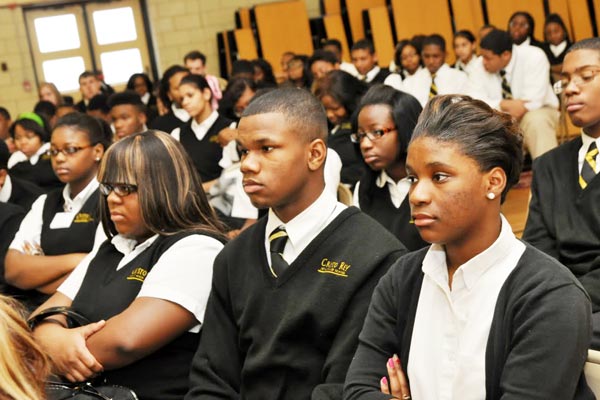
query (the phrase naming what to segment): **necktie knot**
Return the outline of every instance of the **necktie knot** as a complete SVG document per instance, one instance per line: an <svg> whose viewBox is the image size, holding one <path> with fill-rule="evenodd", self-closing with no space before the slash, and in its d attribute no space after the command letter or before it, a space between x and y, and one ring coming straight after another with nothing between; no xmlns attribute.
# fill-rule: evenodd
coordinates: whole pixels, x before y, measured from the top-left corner
<svg viewBox="0 0 600 400"><path fill-rule="evenodd" d="M429 98L432 98L438 94L438 90L437 86L435 82L436 74L431 74L431 82L429 94Z"/></svg>
<svg viewBox="0 0 600 400"><path fill-rule="evenodd" d="M595 141L593 141L588 148L585 157L581 170L579 181L581 188L585 189L590 182L596 175L596 157L599 151Z"/></svg>
<svg viewBox="0 0 600 400"><path fill-rule="evenodd" d="M501 78L502 98L505 99L513 99L512 91L510 85L507 80L506 77L506 70L502 69L498 72Z"/></svg>
<svg viewBox="0 0 600 400"><path fill-rule="evenodd" d="M502 69L499 72L500 76L503 78L504 78L506 74L506 70Z"/></svg>

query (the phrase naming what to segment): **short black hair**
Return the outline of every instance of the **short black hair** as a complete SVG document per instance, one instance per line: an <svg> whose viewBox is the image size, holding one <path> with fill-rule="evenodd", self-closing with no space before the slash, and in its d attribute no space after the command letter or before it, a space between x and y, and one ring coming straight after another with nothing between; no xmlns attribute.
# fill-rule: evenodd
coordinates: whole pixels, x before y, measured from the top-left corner
<svg viewBox="0 0 600 400"><path fill-rule="evenodd" d="M173 65L165 70L159 84L159 96L165 107L169 108L172 103L168 96L170 82L169 82L172 77L178 73L184 72L189 74L189 70L184 67L180 65Z"/></svg>
<svg viewBox="0 0 600 400"><path fill-rule="evenodd" d="M70 127L78 131L84 132L88 137L90 143L94 145L99 143L106 149L112 144L112 131L109 124L102 119L78 112L74 112L64 115L63 117L59 118L54 129L55 130L60 127Z"/></svg>
<svg viewBox="0 0 600 400"><path fill-rule="evenodd" d="M454 39L461 37L467 40L471 43L475 43L476 40L474 34L469 30L459 30L461 31L457 31L454 35Z"/></svg>
<svg viewBox="0 0 600 400"><path fill-rule="evenodd" d="M56 113L57 107L52 103L48 101L41 100L36 103L33 112L39 115L42 115L48 120L53 117Z"/></svg>
<svg viewBox="0 0 600 400"><path fill-rule="evenodd" d="M321 139L326 141L328 135L327 120L325 111L320 101L308 91L300 88L277 88L254 98L249 104L242 114L242 118L257 115L269 113L280 113L284 115L286 122L302 138L309 142L316 139Z"/></svg>
<svg viewBox="0 0 600 400"><path fill-rule="evenodd" d="M127 90L122 92L112 94L108 99L107 103L109 110L116 106L121 105L131 105L135 107L139 112L144 113L146 112L146 108L144 104L139 96L135 91Z"/></svg>
<svg viewBox="0 0 600 400"><path fill-rule="evenodd" d="M576 42L567 49L567 54L579 50L597 50L600 54L600 37L593 37L591 38L584 39Z"/></svg>
<svg viewBox="0 0 600 400"><path fill-rule="evenodd" d="M446 42L444 38L440 35L438 34L432 34L428 36L426 36L423 40L422 44L422 48L423 50L425 46L432 45L438 46L441 50L441 51L445 52L446 50Z"/></svg>
<svg viewBox="0 0 600 400"><path fill-rule="evenodd" d="M233 62L232 66L231 75L232 78L236 76L237 75L246 75L250 74L252 77L254 73L254 67L251 61L249 60L241 59Z"/></svg>
<svg viewBox="0 0 600 400"><path fill-rule="evenodd" d="M338 64L339 62L336 57L335 54L329 51L321 49L317 49L309 59L308 63L309 67L313 64L318 61L323 61L329 63L333 65Z"/></svg>
<svg viewBox="0 0 600 400"><path fill-rule="evenodd" d="M480 48L492 51L494 54L499 55L507 51L512 52L513 43L509 33L502 30L495 29L490 32L482 39L480 44Z"/></svg>
<svg viewBox="0 0 600 400"><path fill-rule="evenodd" d="M4 107L0 107L0 115L6 119L6 120L10 120L11 118L11 116L8 110Z"/></svg>
<svg viewBox="0 0 600 400"><path fill-rule="evenodd" d="M372 42L370 40L366 39L360 39L352 45L351 51L360 50L367 50L370 54L374 54L375 52L374 46Z"/></svg>
<svg viewBox="0 0 600 400"><path fill-rule="evenodd" d="M326 46L335 46L341 54L342 50L342 46L341 43L338 39L332 38L330 39L324 39L321 43L321 48L323 48Z"/></svg>
<svg viewBox="0 0 600 400"><path fill-rule="evenodd" d="M188 53L184 56L184 63L188 60L195 60L200 59L205 66L206 64L206 56L202 53L199 51L195 50Z"/></svg>
<svg viewBox="0 0 600 400"><path fill-rule="evenodd" d="M8 160L10 157L10 152L7 145L4 140L0 140L0 170L6 170L7 168Z"/></svg>
<svg viewBox="0 0 600 400"><path fill-rule="evenodd" d="M49 142L50 136L48 129L48 123L43 115L36 114L42 122L42 125L39 124L37 120L31 119L25 115L29 113L25 113L22 117L13 122L9 129L9 133L14 140L15 136L15 130L16 126L20 126L24 129L28 131L32 132L38 136L42 142Z"/></svg>
<svg viewBox="0 0 600 400"><path fill-rule="evenodd" d="M108 105L108 97L104 94L98 94L91 98L87 107L87 110L91 111L98 110L106 114L110 111L110 109Z"/></svg>
<svg viewBox="0 0 600 400"><path fill-rule="evenodd" d="M100 80L95 72L88 70L86 70L80 74L78 79L79 81L84 78L91 77L93 77L97 79L98 80Z"/></svg>

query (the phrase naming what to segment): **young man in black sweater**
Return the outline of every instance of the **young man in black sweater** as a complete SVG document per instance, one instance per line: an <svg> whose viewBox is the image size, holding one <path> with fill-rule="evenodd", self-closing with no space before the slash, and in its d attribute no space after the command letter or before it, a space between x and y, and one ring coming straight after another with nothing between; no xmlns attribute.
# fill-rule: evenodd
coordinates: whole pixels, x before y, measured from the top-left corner
<svg viewBox="0 0 600 400"><path fill-rule="evenodd" d="M574 273L589 294L592 301L592 319L594 330L591 348L600 349L600 229L600 213L597 208L600 203L600 180L597 176L597 156L600 140L600 38L592 38L575 43L568 51L565 57L560 78L555 88L563 93L566 109L574 125L582 128L581 136L552 150L535 160L533 167L532 196L523 239L557 259Z"/></svg>
<svg viewBox="0 0 600 400"><path fill-rule="evenodd" d="M239 125L238 141L242 156L241 165L244 189L256 208L269 208L268 216L260 220L227 245L215 260L212 291L208 302L200 346L192 364L191 387L186 399L341 399L342 385L355 348L374 286L393 262L406 251L400 242L377 223L355 208L346 208L324 189L323 167L327 150L327 128L326 115L318 100L306 91L290 88L275 90L253 100L245 111Z"/></svg>

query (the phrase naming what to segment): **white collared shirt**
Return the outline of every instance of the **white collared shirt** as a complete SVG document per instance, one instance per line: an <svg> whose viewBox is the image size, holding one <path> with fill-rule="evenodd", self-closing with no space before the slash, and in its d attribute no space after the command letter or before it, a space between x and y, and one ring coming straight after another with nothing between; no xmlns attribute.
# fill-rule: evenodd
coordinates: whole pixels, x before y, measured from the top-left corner
<svg viewBox="0 0 600 400"><path fill-rule="evenodd" d="M9 248L22 252L26 241L30 243L40 245L43 220L43 210L47 195L43 194L36 199L31 208L21 223L19 230L16 234ZM99 185L97 180L94 177L83 190L74 198L70 198L70 184L64 186L62 193L64 200L64 211L72 214L74 218L81 209L85 203L95 192ZM100 223L98 225L95 236L95 243L103 241L106 237Z"/></svg>
<svg viewBox="0 0 600 400"><path fill-rule="evenodd" d="M550 44L549 46L550 50L555 57L557 57L566 49L567 45L567 41L565 40L563 41L557 45Z"/></svg>
<svg viewBox="0 0 600 400"><path fill-rule="evenodd" d="M42 145L35 154L28 158L23 152L19 150L14 152L10 157L7 163L8 170L18 163L26 161L29 161L32 165L36 165L42 155L48 151L51 143L47 142L42 144Z"/></svg>
<svg viewBox="0 0 600 400"><path fill-rule="evenodd" d="M10 176L11 175L6 174L4 183L2 187L0 189L0 202L4 202L5 204L9 200L12 193L12 182Z"/></svg>
<svg viewBox="0 0 600 400"><path fill-rule="evenodd" d="M591 144L594 140L599 151L600 149L600 138L593 138L582 131L581 135L582 141L582 145L578 153L578 170L581 174L582 167L585 160L585 156ZM600 170L600 166L598 162L600 159L596 155L596 166L595 171L597 174Z"/></svg>
<svg viewBox="0 0 600 400"><path fill-rule="evenodd" d="M180 120L185 123L185 122L189 121L191 117L187 111L185 109L177 107L174 102L171 105L171 109L174 115Z"/></svg>
<svg viewBox="0 0 600 400"><path fill-rule="evenodd" d="M340 70L341 70L350 74L355 77L359 77L359 73L354 64L343 61L340 64Z"/></svg>
<svg viewBox="0 0 600 400"><path fill-rule="evenodd" d="M376 66L366 73L364 81L368 83L370 83L381 70L382 69L378 66ZM361 76L360 74L359 77Z"/></svg>
<svg viewBox="0 0 600 400"><path fill-rule="evenodd" d="M146 105L148 105L149 99L150 101L151 94L150 92L146 92L143 96L140 97L142 102Z"/></svg>
<svg viewBox="0 0 600 400"><path fill-rule="evenodd" d="M387 185L387 186L391 201L395 208L399 208L402 203L408 194L410 187L410 183L406 177L396 182L389 176L385 170L382 170L377 178L375 182L378 188L382 188ZM353 204L360 209L359 198L359 192L360 180L355 187L353 195Z"/></svg>
<svg viewBox="0 0 600 400"><path fill-rule="evenodd" d="M466 94L468 91L468 76L463 72L452 68L446 64L443 64L436 73L435 82L439 95L448 94ZM427 68L422 68L402 81L398 89L413 95L421 104L424 107L428 100L432 81L432 76Z"/></svg>
<svg viewBox="0 0 600 400"><path fill-rule="evenodd" d="M325 189L319 197L311 205L285 224L279 219L272 209L269 210L266 227L264 244L268 262L271 263L269 237L270 233L278 227L284 226L288 235L288 239L283 253L283 257L288 264L291 264L296 258L324 228L340 214L347 207L343 204L337 201L336 197L329 191Z"/></svg>
<svg viewBox="0 0 600 400"><path fill-rule="evenodd" d="M192 119L191 128L197 140L200 141L204 138L210 129L217 119L219 115L217 111L213 111L206 119L199 123ZM178 141L180 141L181 128L177 127L171 132L171 136ZM228 128L235 129L237 123L233 122Z"/></svg>
<svg viewBox="0 0 600 400"><path fill-rule="evenodd" d="M454 274L450 290L444 247L440 245L432 245L424 258L422 268L424 276L419 296L408 363L408 375L411 385L411 395L415 400L428 399L452 399L471 400L486 398L485 377L485 360L487 343L498 295L507 278L515 268L525 250L525 245L516 239L508 222L501 216L502 229L499 236L491 246L459 267Z"/></svg>
<svg viewBox="0 0 600 400"><path fill-rule="evenodd" d="M531 46L531 39L529 36L520 44L519 45L513 44L513 46L520 47L524 47Z"/></svg>
<svg viewBox="0 0 600 400"><path fill-rule="evenodd" d="M476 66L478 62L477 59L480 58L476 55L473 55L466 65L461 60L457 60L455 66L456 69L461 70L467 74L468 76Z"/></svg>
<svg viewBox="0 0 600 400"><path fill-rule="evenodd" d="M213 263L216 256L223 248L223 244L217 240L206 235L194 234L185 237L174 244L162 254L145 278L140 291L136 297L149 297L163 299L177 304L192 313L199 322L203 321L206 305L211 287ZM133 240L118 235L110 239L116 249L124 255L117 266L117 270L123 267L151 245L158 237L157 234L139 244ZM99 249L95 247L77 266L69 276L60 286L58 290L70 299L74 299L81 286L90 263ZM200 331L200 325L196 325L189 332L196 332Z"/></svg>
<svg viewBox="0 0 600 400"><path fill-rule="evenodd" d="M545 107L558 108L558 99L554 93L550 83L550 64L544 52L536 46L527 46L521 47L513 46L511 59L505 69L506 73L506 79L510 86L513 98L526 100L525 106L529 111ZM469 87L471 96L487 103L490 107L498 109L502 98L502 79L499 73L489 73L485 69L480 58L469 76L470 83Z"/></svg>

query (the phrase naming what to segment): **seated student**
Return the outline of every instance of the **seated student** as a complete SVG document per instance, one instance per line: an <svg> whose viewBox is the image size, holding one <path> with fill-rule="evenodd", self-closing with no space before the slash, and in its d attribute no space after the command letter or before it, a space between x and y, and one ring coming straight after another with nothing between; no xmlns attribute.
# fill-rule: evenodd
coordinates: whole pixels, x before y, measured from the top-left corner
<svg viewBox="0 0 600 400"><path fill-rule="evenodd" d="M221 116L237 123L243 111L256 93L258 89L253 79L242 77L239 77L229 80L227 87L223 93L223 97L220 102L218 111Z"/></svg>
<svg viewBox="0 0 600 400"><path fill-rule="evenodd" d="M55 85L49 82L41 82L39 86L38 95L40 101L49 101L57 107L65 103L62 96Z"/></svg>
<svg viewBox="0 0 600 400"><path fill-rule="evenodd" d="M137 93L132 91L126 91L124 92L116 93L110 96L107 101L110 116L115 132L116 140L119 140L127 136L147 130L146 123L147 120L146 107Z"/></svg>
<svg viewBox="0 0 600 400"><path fill-rule="evenodd" d="M277 83L270 63L264 59L260 58L251 61L253 66L254 73L253 77L257 87L262 89L266 88L270 88L277 87Z"/></svg>
<svg viewBox="0 0 600 400"><path fill-rule="evenodd" d="M420 117L409 146L406 165L411 186L409 195L414 221L424 240L434 243L429 247L402 257L380 281L374 292L355 355L347 376L344 399L440 399L594 399L583 374L591 332L589 298L582 286L568 270L558 262L515 237L509 224L499 211L507 192L519 179L523 155L518 126L509 115L493 110L483 102L459 95L446 95L430 100Z"/></svg>
<svg viewBox="0 0 600 400"><path fill-rule="evenodd" d="M78 110L83 113L87 112L87 107L91 99L95 96L102 93L102 82L94 72L90 71L84 71L79 77L79 81L80 91L82 96L82 100L75 105Z"/></svg>
<svg viewBox="0 0 600 400"><path fill-rule="evenodd" d="M312 78L308 64L308 56L304 55L295 55L288 63L288 80L284 84L284 86L289 87L293 87L306 89L310 89L312 82Z"/></svg>
<svg viewBox="0 0 600 400"><path fill-rule="evenodd" d="M342 164L341 174L340 178L341 182L353 188L365 171L365 165L358 151L351 141L352 126L351 122L361 98L367 90L367 85L344 71L332 71L324 77L316 81L313 90L314 95L320 100L324 107L331 128L327 139L327 146L334 150L340 157Z"/></svg>
<svg viewBox="0 0 600 400"><path fill-rule="evenodd" d="M178 65L175 65L170 67L164 72L159 84L159 98L163 105L167 108L168 112L156 118L150 123L149 128L169 133L190 120L190 116L181 106L181 98L179 92L179 83L184 77L190 74L186 68Z"/></svg>
<svg viewBox="0 0 600 400"><path fill-rule="evenodd" d="M151 108L156 112L156 97L152 94L153 86L152 82L147 74L143 73L134 73L129 79L127 83L126 89L136 92L139 95L142 102L146 107Z"/></svg>
<svg viewBox="0 0 600 400"><path fill-rule="evenodd" d="M0 107L0 141L3 141L8 147L10 153L12 153L16 150L14 144L14 142L10 135L9 129L12 124L11 116L8 110L4 107Z"/></svg>
<svg viewBox="0 0 600 400"><path fill-rule="evenodd" d="M354 189L354 204L381 224L392 233L411 251L419 249L429 244L421 238L412 220L410 206L407 195L410 185L406 171L406 153L411 136L422 108L419 103L413 96L384 85L375 85L363 97L357 109L356 129L351 136L352 140L360 149L363 159L370 169L364 174Z"/></svg>
<svg viewBox="0 0 600 400"><path fill-rule="evenodd" d="M294 53L290 51L285 51L287 52L282 53L280 60L281 71L280 73L276 75L277 82L278 84L282 84L288 80L289 79L288 72L288 64L295 55Z"/></svg>
<svg viewBox="0 0 600 400"><path fill-rule="evenodd" d="M10 130L11 137L14 139L17 150L10 157L7 164L12 177L19 178L30 182L40 187L43 191L47 192L53 189L62 187L63 183L56 177L51 165L50 158L47 153L50 146L48 142L49 138L49 134L47 130L47 122L41 117L34 113L22 113L15 122L11 125Z"/></svg>
<svg viewBox="0 0 600 400"><path fill-rule="evenodd" d="M209 398L296 399L340 397L342 384L353 353L372 289L391 263L406 251L404 247L377 223L354 208L346 208L325 188L323 166L326 156L327 120L321 104L307 91L286 88L274 90L254 99L244 112L238 128L238 142L242 155L241 167L244 189L256 208L270 208L268 215L244 231L224 248L215 261L212 291L208 302L201 342L192 364L190 389L185 399Z"/></svg>
<svg viewBox="0 0 600 400"><path fill-rule="evenodd" d="M28 211L33 203L44 191L38 186L27 180L11 177L7 165L10 154L7 145L2 141L0 141L0 203L11 203L20 206L26 211Z"/></svg>
<svg viewBox="0 0 600 400"><path fill-rule="evenodd" d="M476 44L475 36L469 30L462 30L455 33L453 41L454 49L457 60L453 67L462 71L469 75L477 63Z"/></svg>
<svg viewBox="0 0 600 400"><path fill-rule="evenodd" d="M109 124L113 123L112 122L110 112L110 108L108 104L108 94L101 93L94 96L89 102L85 113L90 116L103 120Z"/></svg>
<svg viewBox="0 0 600 400"><path fill-rule="evenodd" d="M53 360L57 373L72 381L82 381L102 372L99 379L133 389L142 400L181 400L188 388L188 372L199 338L200 324L204 325L204 313L210 289L213 260L223 247L224 236L202 189L200 180L191 161L180 144L167 134L155 131L148 131L125 138L109 147L98 174L102 196L100 203L103 227L110 238L82 261L54 295L35 312L54 306L70 306L94 323L83 327L68 329L53 323L39 324L34 331L36 339Z"/></svg>
<svg viewBox="0 0 600 400"><path fill-rule="evenodd" d="M222 155L222 149L219 143L218 135L221 130L229 127L234 128L233 122L219 115L217 111L212 109L211 103L212 93L206 80L202 76L191 74L182 79L179 86L181 103L191 117L190 122L172 131L171 135L182 144L192 159L201 178L205 189L208 190L215 179L219 177L222 168L218 165Z"/></svg>
<svg viewBox="0 0 600 400"><path fill-rule="evenodd" d="M513 45L507 31L493 30L481 42L480 47L481 59L470 74L470 93L474 97L484 101L493 108L508 113L519 121L524 137L524 144L533 159L557 146L556 131L559 116L558 107L558 100L551 87L549 75L550 70L548 61L541 49L532 46L518 47Z"/></svg>
<svg viewBox="0 0 600 400"><path fill-rule="evenodd" d="M16 204L0 202L0 293L7 294L7 286L4 280L4 276L5 266L4 268L5 257L8 250L9 246L18 230L22 220L26 214L26 210Z"/></svg>
<svg viewBox="0 0 600 400"><path fill-rule="evenodd" d="M322 78L327 75L330 71L338 70L340 69L340 65L336 58L334 54L328 51L324 50L316 50L310 58L309 57L308 65L314 79L318 79Z"/></svg>
<svg viewBox="0 0 600 400"><path fill-rule="evenodd" d="M321 49L330 52L334 54L339 65L339 69L348 73L355 77L359 75L357 70L355 66L351 63L344 61L342 57L342 47L341 43L338 39L332 38L328 39L322 40L321 45Z"/></svg>
<svg viewBox="0 0 600 400"><path fill-rule="evenodd" d="M550 63L552 81L555 82L559 80L563 61L566 53L571 44L571 43L567 29L560 15L553 13L546 17L544 28L544 37L545 41L543 45L543 49Z"/></svg>
<svg viewBox="0 0 600 400"><path fill-rule="evenodd" d="M534 34L534 19L528 12L522 11L514 12L509 19L507 30L511 38L514 45L518 47L525 46L534 46L543 49L543 43L535 39Z"/></svg>
<svg viewBox="0 0 600 400"><path fill-rule="evenodd" d="M384 82L386 85L394 86L394 82L398 81L398 83L409 76L414 75L418 70L422 68L422 65L420 53L420 49L415 42L407 39L402 39L396 46L394 54L393 67L391 64L390 69L393 73L388 76Z"/></svg>
<svg viewBox="0 0 600 400"><path fill-rule="evenodd" d="M598 229L600 218L597 209L600 199L600 179L598 175L597 150L600 133L600 82L598 76L600 61L600 38L578 41L567 51L562 68L561 79L557 83L557 91L561 92L568 113L574 125L581 128L581 136L550 151L533 162L533 179L531 187L531 199L523 239L557 259L574 273L591 297L592 303L594 333L592 347L600 350L600 233Z"/></svg>
<svg viewBox="0 0 600 400"><path fill-rule="evenodd" d="M201 75L206 79L213 94L212 109L218 109L218 102L222 97L222 92L228 82L213 75L207 74L206 67L206 56L202 53L198 51L191 51L184 56L184 64L191 74Z"/></svg>
<svg viewBox="0 0 600 400"><path fill-rule="evenodd" d="M48 101L42 100L36 103L33 110L34 113L42 117L44 121L48 122L48 129L51 131L55 124L57 119L56 114L56 106L52 103Z"/></svg>
<svg viewBox="0 0 600 400"><path fill-rule="evenodd" d="M430 98L439 94L466 93L468 89L468 76L463 72L452 68L445 63L446 55L446 44L444 38L436 33L423 39L421 57L425 67L403 80L400 85L393 85L394 88L408 93L412 95L424 106Z"/></svg>
<svg viewBox="0 0 600 400"><path fill-rule="evenodd" d="M361 39L354 43L351 49L351 59L359 74L357 78L369 84L383 83L390 72L387 68L382 69L377 65L378 59L372 42L366 39Z"/></svg>
<svg viewBox="0 0 600 400"><path fill-rule="evenodd" d="M99 221L98 210L98 183L96 176L99 164L105 150L111 142L111 132L93 117L78 113L67 115L59 120L52 134L49 153L55 173L66 186L39 197L23 221L18 232L10 246L5 262L5 280L11 285L30 292L22 293L23 300L32 310L48 298L44 294L52 294L86 254L91 251L95 241L104 239L98 226Z"/></svg>

